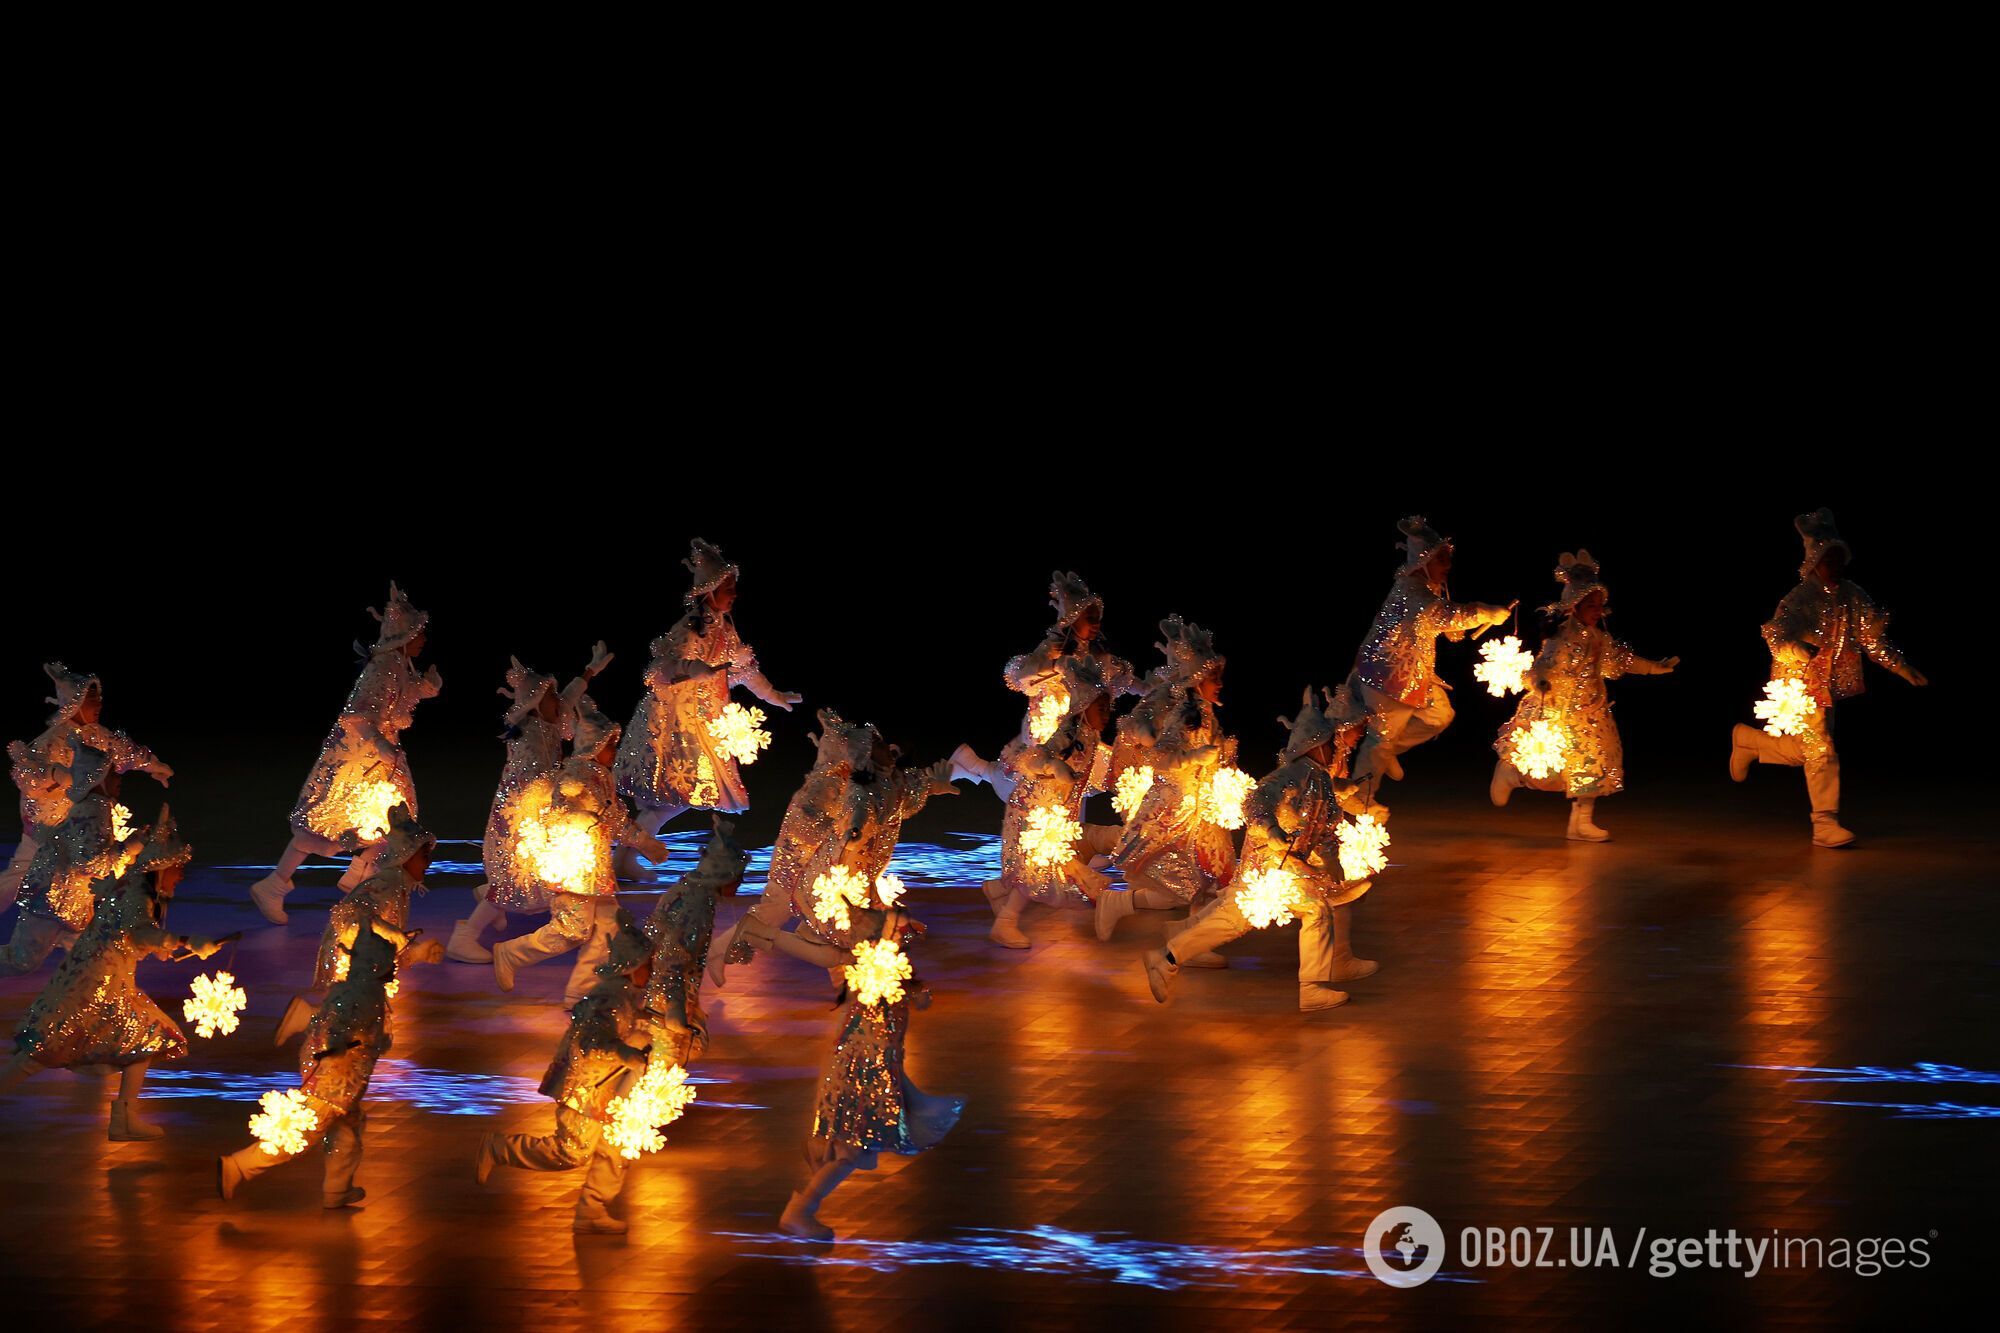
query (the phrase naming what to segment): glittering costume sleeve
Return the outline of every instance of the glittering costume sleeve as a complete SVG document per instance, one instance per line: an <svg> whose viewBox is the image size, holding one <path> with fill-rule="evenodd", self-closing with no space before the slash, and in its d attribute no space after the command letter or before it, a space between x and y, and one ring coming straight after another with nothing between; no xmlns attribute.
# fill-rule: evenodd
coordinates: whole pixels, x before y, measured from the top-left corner
<svg viewBox="0 0 2000 1333"><path fill-rule="evenodd" d="M1476 603L1454 603L1429 587L1417 570L1399 573L1357 656L1355 672L1362 683L1406 704L1421 704L1427 696L1435 674L1436 640L1440 635L1456 639L1467 632L1505 619L1505 608Z"/></svg>
<svg viewBox="0 0 2000 1333"><path fill-rule="evenodd" d="M1832 587L1810 577L1788 594L1763 632L1773 656L1772 679L1801 675L1822 706L1864 693L1863 656L1900 675L1909 669L1905 658L1888 636L1888 617L1859 585L1845 579Z"/></svg>

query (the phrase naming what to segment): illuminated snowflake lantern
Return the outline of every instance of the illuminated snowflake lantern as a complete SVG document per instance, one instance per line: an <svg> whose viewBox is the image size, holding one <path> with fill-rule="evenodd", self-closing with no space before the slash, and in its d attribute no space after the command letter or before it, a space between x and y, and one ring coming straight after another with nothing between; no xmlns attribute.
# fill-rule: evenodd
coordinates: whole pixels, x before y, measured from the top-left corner
<svg viewBox="0 0 2000 1333"><path fill-rule="evenodd" d="M1295 919L1298 902L1298 891L1295 877L1288 869L1278 866L1250 872L1240 878L1235 898L1236 907L1253 928L1263 928L1287 924Z"/></svg>
<svg viewBox="0 0 2000 1333"><path fill-rule="evenodd" d="M1764 688L1764 698L1754 705L1754 714L1764 722L1764 731L1776 737L1802 734L1807 728L1807 720L1818 712L1818 704L1799 679L1789 677L1769 681Z"/></svg>
<svg viewBox="0 0 2000 1333"><path fill-rule="evenodd" d="M239 1025L238 1015L247 1007L247 992L235 984L233 975L227 972L196 975L191 984L192 995L183 1005L183 1018L196 1025L197 1036L204 1038L233 1033Z"/></svg>
<svg viewBox="0 0 2000 1333"><path fill-rule="evenodd" d="M395 805L405 803L407 799L394 783L383 779L363 779L341 782L337 779L337 786L331 800L312 812L311 826L325 837L337 839L349 829L353 829L363 842L374 843L386 837L389 827L389 812Z"/></svg>
<svg viewBox="0 0 2000 1333"><path fill-rule="evenodd" d="M1525 691L1527 674L1534 662L1534 655L1524 650L1518 637L1510 635L1497 640L1485 642L1480 651L1481 660L1474 668L1475 679L1485 684L1490 694L1498 698Z"/></svg>
<svg viewBox="0 0 2000 1333"><path fill-rule="evenodd" d="M1070 699L1066 691L1056 686L1038 696L1034 703L1029 720L1029 735L1038 744L1046 743L1054 736L1069 713Z"/></svg>
<svg viewBox="0 0 2000 1333"><path fill-rule="evenodd" d="M896 907L901 901L906 891L905 883L896 875L886 872L877 876L874 883L875 899L884 909Z"/></svg>
<svg viewBox="0 0 2000 1333"><path fill-rule="evenodd" d="M1243 827L1245 820L1243 805L1244 800L1255 785L1254 779L1242 770L1231 766L1223 766L1210 779L1203 804L1203 816L1206 821L1228 831Z"/></svg>
<svg viewBox="0 0 2000 1333"><path fill-rule="evenodd" d="M265 1153L274 1157L293 1155L304 1152L309 1142L308 1136L319 1128L318 1114L299 1089L266 1091L260 1099L261 1110L250 1118L249 1129Z"/></svg>
<svg viewBox="0 0 2000 1333"><path fill-rule="evenodd" d="M695 1098L695 1089L686 1084L687 1070L663 1057L650 1057L644 1073L628 1092L608 1103L604 1135L605 1141L628 1160L635 1160L644 1153L657 1152L666 1145L661 1129L681 1117Z"/></svg>
<svg viewBox="0 0 2000 1333"><path fill-rule="evenodd" d="M1065 865L1074 858L1074 850L1082 835L1082 825L1059 805L1046 805L1030 810L1020 837L1020 848L1029 865L1043 868Z"/></svg>
<svg viewBox="0 0 2000 1333"><path fill-rule="evenodd" d="M1387 867L1386 852L1390 839L1386 826L1371 815L1364 814L1350 822L1343 823L1337 833L1342 876L1349 881L1364 879Z"/></svg>
<svg viewBox="0 0 2000 1333"><path fill-rule="evenodd" d="M1547 718L1538 718L1526 727L1516 728L1510 735L1510 762L1520 772L1533 779L1539 780L1564 770L1567 762L1567 742L1560 727Z"/></svg>
<svg viewBox="0 0 2000 1333"><path fill-rule="evenodd" d="M846 970L847 987L864 1007L898 1002L905 997L904 984L913 977L913 966L894 940L860 941L853 950L854 962Z"/></svg>
<svg viewBox="0 0 2000 1333"><path fill-rule="evenodd" d="M851 929L850 908L866 908L870 901L869 883L862 875L844 865L835 865L815 878L812 888L814 917L820 922L840 930Z"/></svg>
<svg viewBox="0 0 2000 1333"><path fill-rule="evenodd" d="M112 814L112 833L114 840L122 842L132 837L137 830L132 822L132 812L123 803L114 803Z"/></svg>
<svg viewBox="0 0 2000 1333"><path fill-rule="evenodd" d="M1114 811L1124 820L1131 820L1153 783L1155 774L1150 764L1130 767L1120 774L1117 780L1112 801Z"/></svg>
<svg viewBox="0 0 2000 1333"><path fill-rule="evenodd" d="M590 893L597 864L597 848L590 821L579 818L563 819L558 811L544 810L530 815L520 823L516 837L516 856L540 879L562 892Z"/></svg>
<svg viewBox="0 0 2000 1333"><path fill-rule="evenodd" d="M762 728L767 716L761 708L746 708L731 701L721 711L720 715L708 724L708 733L724 753L743 766L753 764L762 750L772 745L772 733Z"/></svg>

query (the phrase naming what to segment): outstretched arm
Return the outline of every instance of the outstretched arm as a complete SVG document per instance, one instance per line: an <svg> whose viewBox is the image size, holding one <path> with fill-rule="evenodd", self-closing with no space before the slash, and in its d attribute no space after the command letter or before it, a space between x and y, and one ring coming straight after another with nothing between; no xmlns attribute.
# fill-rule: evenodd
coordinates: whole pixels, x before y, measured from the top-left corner
<svg viewBox="0 0 2000 1333"><path fill-rule="evenodd" d="M763 674L752 649L747 645L741 645L730 665L729 676L730 684L743 686L759 699L776 707L789 711L804 698L798 693L782 691Z"/></svg>

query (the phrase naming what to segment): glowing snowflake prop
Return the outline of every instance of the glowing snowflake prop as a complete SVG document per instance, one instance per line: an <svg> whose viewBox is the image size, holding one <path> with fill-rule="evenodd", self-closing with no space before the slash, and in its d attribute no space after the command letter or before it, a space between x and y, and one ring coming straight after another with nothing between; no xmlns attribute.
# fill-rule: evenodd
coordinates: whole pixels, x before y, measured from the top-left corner
<svg viewBox="0 0 2000 1333"><path fill-rule="evenodd" d="M708 732L724 753L743 766L753 764L761 751L772 744L772 734L761 727L767 717L761 708L744 709L739 703L730 702L721 711L720 715L708 724Z"/></svg>
<svg viewBox="0 0 2000 1333"><path fill-rule="evenodd" d="M1775 737L1802 734L1806 729L1806 720L1818 712L1818 703L1806 690L1803 682L1795 677L1770 680L1764 688L1764 698L1753 706L1755 715L1764 722L1764 730Z"/></svg>
<svg viewBox="0 0 2000 1333"><path fill-rule="evenodd" d="M906 886L898 876L885 872L877 876L874 885L876 901L885 909L897 906L901 901L906 891Z"/></svg>
<svg viewBox="0 0 2000 1333"><path fill-rule="evenodd" d="M1230 766L1225 766L1218 769L1209 781L1203 804L1203 815L1206 821L1226 830L1241 828L1245 821L1243 806L1245 798L1255 785L1254 779L1240 769Z"/></svg>
<svg viewBox="0 0 2000 1333"><path fill-rule="evenodd" d="M1240 878L1235 898L1237 908L1252 927L1263 928L1287 924L1295 919L1298 902L1298 891L1295 878L1289 870L1281 866L1249 872Z"/></svg>
<svg viewBox="0 0 2000 1333"><path fill-rule="evenodd" d="M1058 687L1045 692L1035 700L1028 723L1030 736L1038 744L1045 743L1054 736L1068 714L1070 702L1067 692Z"/></svg>
<svg viewBox="0 0 2000 1333"><path fill-rule="evenodd" d="M132 822L132 812L121 803L114 803L112 814L112 833L114 840L122 842L132 837L136 830Z"/></svg>
<svg viewBox="0 0 2000 1333"><path fill-rule="evenodd" d="M1516 769L1530 778L1539 780L1564 770L1567 760L1567 741L1561 729L1548 718L1538 718L1525 728L1517 728L1510 734L1510 761Z"/></svg>
<svg viewBox="0 0 2000 1333"><path fill-rule="evenodd" d="M1147 764L1126 769L1117 780L1112 802L1114 810L1122 819L1129 820L1135 814L1154 781L1154 769Z"/></svg>
<svg viewBox="0 0 2000 1333"><path fill-rule="evenodd" d="M870 900L868 880L845 865L836 865L815 878L812 888L814 917L820 922L840 930L851 929L849 908L866 908Z"/></svg>
<svg viewBox="0 0 2000 1333"><path fill-rule="evenodd" d="M1342 875L1348 882L1363 879L1383 869L1387 864L1385 852L1391 841L1385 826L1372 815L1363 814L1351 822L1343 823L1337 834Z"/></svg>
<svg viewBox="0 0 2000 1333"><path fill-rule="evenodd" d="M894 940L860 941L854 948L854 962L846 970L847 986L861 1005L872 1006L897 1002L905 997L904 983L913 977L913 967Z"/></svg>
<svg viewBox="0 0 2000 1333"><path fill-rule="evenodd" d="M249 1129L266 1154L276 1157L294 1155L305 1151L309 1141L308 1136L320 1126L317 1113L299 1089L266 1091L260 1099L261 1111L250 1118Z"/></svg>
<svg viewBox="0 0 2000 1333"><path fill-rule="evenodd" d="M1526 677L1534 661L1534 655L1524 650L1518 637L1510 635L1495 641L1487 641L1480 650L1481 661L1474 668L1475 679L1485 684L1492 696L1499 697L1523 692L1526 687Z"/></svg>
<svg viewBox="0 0 2000 1333"><path fill-rule="evenodd" d="M538 878L564 892L589 893L597 862L597 848L590 821L578 818L564 819L550 810L529 815L520 825L516 837L515 854Z"/></svg>
<svg viewBox="0 0 2000 1333"><path fill-rule="evenodd" d="M192 995L183 1005L183 1018L196 1025L197 1036L204 1038L233 1033L239 1025L238 1015L247 1007L247 992L234 985L234 976L227 972L196 975L191 984Z"/></svg>
<svg viewBox="0 0 2000 1333"><path fill-rule="evenodd" d="M324 836L336 839L351 828L363 842L373 843L384 839L389 829L389 810L406 799L393 782L375 779L353 781L337 786L332 799L313 814L312 826Z"/></svg>
<svg viewBox="0 0 2000 1333"><path fill-rule="evenodd" d="M1051 867L1064 865L1074 858L1074 849L1082 835L1082 825L1061 806L1047 805L1030 810L1020 837L1020 848L1029 865L1037 867Z"/></svg>
<svg viewBox="0 0 2000 1333"><path fill-rule="evenodd" d="M629 1161L639 1158L643 1153L656 1152L666 1145L661 1129L681 1117L695 1098L695 1089L686 1084L687 1072L682 1066L658 1056L649 1056L646 1070L629 1091L608 1103L603 1139Z"/></svg>

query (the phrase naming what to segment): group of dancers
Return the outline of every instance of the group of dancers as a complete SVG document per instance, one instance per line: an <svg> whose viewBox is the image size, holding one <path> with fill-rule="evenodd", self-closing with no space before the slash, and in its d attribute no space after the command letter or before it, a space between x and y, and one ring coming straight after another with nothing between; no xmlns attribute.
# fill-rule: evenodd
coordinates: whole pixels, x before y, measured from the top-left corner
<svg viewBox="0 0 2000 1333"><path fill-rule="evenodd" d="M580 1233L626 1230L610 1211L631 1160L662 1140L637 1108L671 1101L710 1038L701 991L766 952L827 969L842 1000L805 1150L809 1173L779 1218L786 1233L830 1240L816 1209L851 1172L935 1145L955 1126L964 1102L917 1089L904 1066L910 1016L931 998L911 959L925 936L891 867L904 820L961 782L987 783L1006 803L997 875L984 885L996 947L1027 949L1029 907L1087 910L1102 941L1133 913L1186 913L1141 960L1153 998L1167 1002L1182 968L1226 968L1221 949L1255 929L1299 924L1299 1009L1331 1009L1378 966L1352 949L1352 910L1387 861L1386 781L1402 779L1402 757L1453 721L1436 646L1508 623L1516 607L1452 601L1446 587L1454 545L1418 516L1400 522L1402 564L1344 682L1304 692L1273 769L1257 780L1236 767L1241 745L1218 721L1226 662L1206 629L1174 615L1161 623L1160 662L1143 676L1105 647L1102 601L1073 573L1053 577L1055 621L1037 647L1006 663L1004 681L1026 700L1021 730L989 761L968 744L930 766L911 767L875 727L820 709L814 762L784 812L762 897L716 939L718 900L736 894L748 861L725 817L748 808L741 770L769 740L760 710L731 701L736 687L783 711L802 699L771 684L732 621L739 571L711 544L693 542L682 619L652 644L643 697L624 728L600 712L588 689L613 658L602 642L567 686L514 660L505 675L504 764L483 839L484 880L447 942L422 939L408 919L434 853L400 735L443 682L418 666L428 618L394 584L353 689L300 793L285 853L250 895L264 917L281 924L294 871L310 856L347 859L308 986L279 1020L278 1043L300 1040L298 1089L267 1109L257 1141L216 1162L221 1196L315 1146L323 1153L325 1206L356 1205L369 1077L390 1045L399 968L447 960L490 967L498 990L512 991L519 970L573 952L564 998L571 1018L541 1088L557 1105L551 1134L485 1134L475 1169L584 1170L573 1224ZM138 1105L147 1068L187 1052L183 1031L135 982L141 958L209 959L226 941L170 933L165 918L191 854L165 805L139 829L119 797L126 774L168 783L173 770L102 719L102 682L50 663L57 711L36 741L10 745L25 834L0 884L0 908L20 899L0 974L30 973L59 947L66 956L21 1025L0 1093L41 1067L117 1070L111 1139L160 1138ZM1642 658L1604 629L1609 596L1596 561L1581 550L1560 558L1541 651L1517 656L1519 703L1496 743L1493 802L1524 788L1565 793L1571 840L1603 842L1595 802L1623 788L1624 758L1605 683L1624 674L1670 674L1679 660ZM1832 705L1860 692L1862 655L1918 686L1927 683L1887 639L1886 618L1845 574L1849 551L1825 510L1795 520L1806 549L1799 582L1764 629L1789 726L1735 729L1729 770L1739 782L1757 761L1806 769L1815 845L1843 847ZM664 884L664 825L693 810L711 821L696 867ZM621 881L664 888L644 921L619 905ZM546 917L534 930L482 943L513 916ZM1090 823L1088 798L1102 794L1114 818Z"/></svg>

